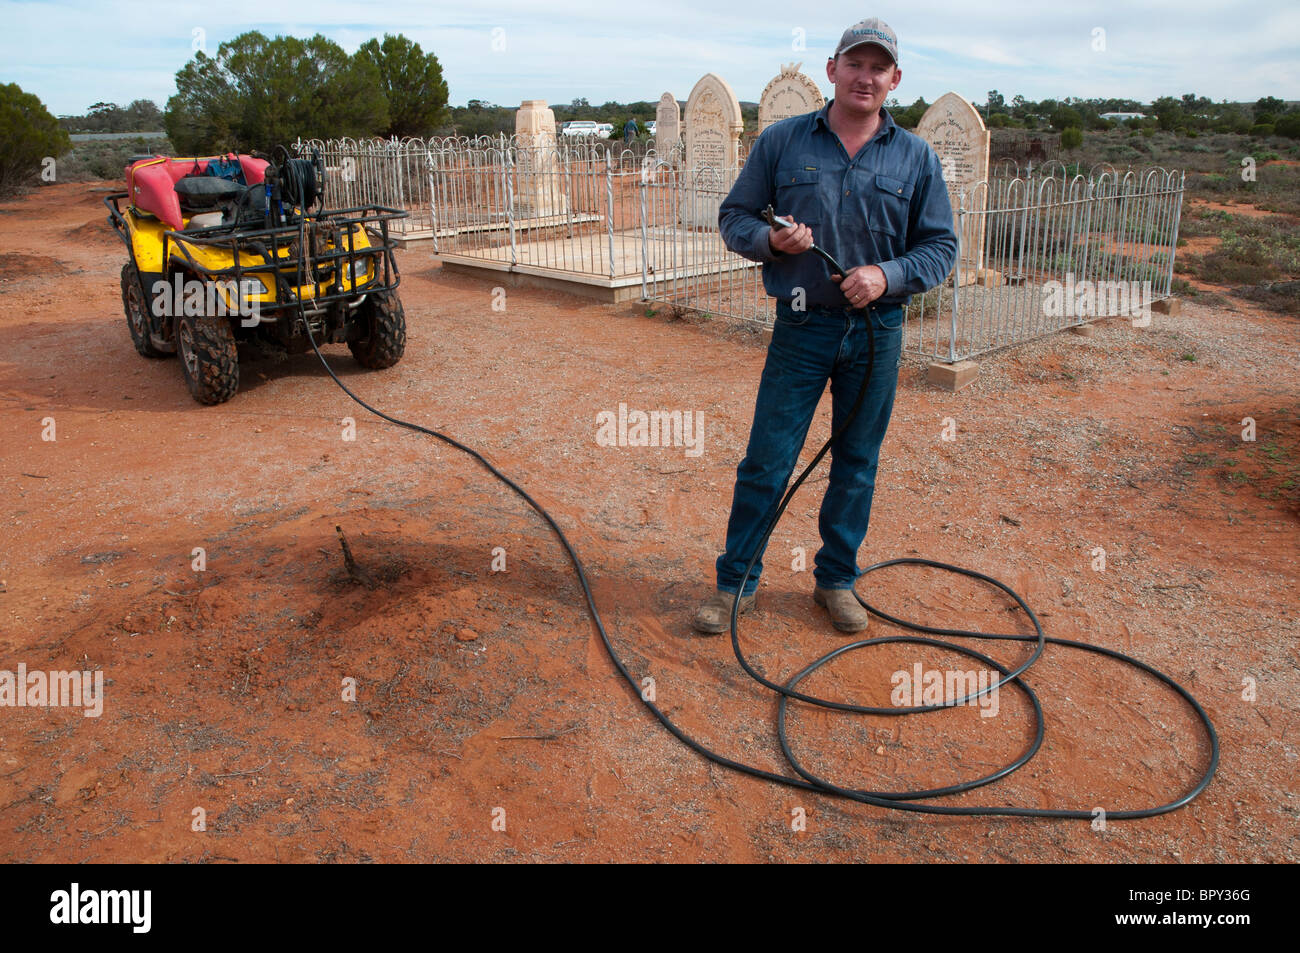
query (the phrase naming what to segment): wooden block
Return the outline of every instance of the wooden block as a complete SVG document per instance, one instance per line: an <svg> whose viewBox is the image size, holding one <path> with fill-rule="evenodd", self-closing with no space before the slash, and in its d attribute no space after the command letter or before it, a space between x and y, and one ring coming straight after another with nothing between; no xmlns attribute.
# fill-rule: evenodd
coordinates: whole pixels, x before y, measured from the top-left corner
<svg viewBox="0 0 1300 953"><path fill-rule="evenodd" d="M1181 314L1182 308L1182 304L1181 299L1173 298L1165 298L1152 302L1151 307L1153 311L1164 314L1174 316Z"/></svg>
<svg viewBox="0 0 1300 953"><path fill-rule="evenodd" d="M1095 329L1093 325L1089 324L1072 326L1068 329L1073 333L1082 337L1093 337L1095 333Z"/></svg>
<svg viewBox="0 0 1300 953"><path fill-rule="evenodd" d="M972 383L977 378L979 365L972 361L966 360L950 364L940 363L931 363L927 369L927 380L932 384L945 390L956 391Z"/></svg>

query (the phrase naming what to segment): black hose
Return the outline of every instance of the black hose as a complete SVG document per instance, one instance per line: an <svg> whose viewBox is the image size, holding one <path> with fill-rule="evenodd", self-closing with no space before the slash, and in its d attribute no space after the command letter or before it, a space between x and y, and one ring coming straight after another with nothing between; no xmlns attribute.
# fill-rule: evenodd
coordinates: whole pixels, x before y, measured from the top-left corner
<svg viewBox="0 0 1300 953"><path fill-rule="evenodd" d="M1041 655L1046 644L1068 646L1123 661L1167 684L1189 704L1205 728L1211 751L1207 771L1189 791L1174 800L1156 807L1105 811L1106 820L1139 819L1163 814L1188 804L1208 786L1219 763L1219 740L1209 716L1194 697L1168 675L1123 653L1087 643L1047 637L1031 607L1009 585L975 571L923 558L897 558L868 566L861 575L894 565L929 566L987 582L1011 596L1031 620L1036 634L999 634L929 626L900 619L874 608L853 589L855 597L868 611L894 624L921 632L958 637L1037 642L1031 657L1014 671L973 649L937 639L904 635L879 637L847 643L818 658L781 685L766 678L752 667L740 649L738 623L739 594L792 497L859 411L868 389L875 352L874 331L867 315L868 369L851 413L784 494L750 560L733 601L730 625L733 651L740 665L752 678L779 695L777 733L784 754L798 778L731 759L696 741L642 694L641 686L616 652L597 608L582 560L552 516L532 496L477 451L447 435L388 415L366 403L344 384L329 365L304 320L311 346L334 382L357 404L390 423L437 438L474 458L525 501L551 528L571 561L606 653L635 696L675 738L716 765L806 791L839 796L878 807L923 813L970 816L995 815L1093 820L1096 812L1090 809L1049 809L996 806L952 806L911 803L920 800L962 793L1005 777L1029 762L1041 747L1045 735L1043 712L1038 698L1021 676ZM824 708L860 713L899 715L925 712L966 704L1009 683L1025 693L1032 706L1036 723L1034 740L1016 760L983 777L952 785L916 791L888 792L844 788L804 768L792 750L787 733L788 702L792 698ZM1002 679L966 698L931 706L883 708L840 703L797 692L796 686L808 676L837 657L865 647L896 642L925 645L969 656L1002 673ZM840 276L846 273L829 254L814 245L812 249Z"/></svg>

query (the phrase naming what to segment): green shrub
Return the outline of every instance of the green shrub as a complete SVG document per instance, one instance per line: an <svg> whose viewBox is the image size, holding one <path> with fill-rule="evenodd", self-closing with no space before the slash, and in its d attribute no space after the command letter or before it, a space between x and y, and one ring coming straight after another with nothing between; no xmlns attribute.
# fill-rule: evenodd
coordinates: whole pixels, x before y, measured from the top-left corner
<svg viewBox="0 0 1300 953"><path fill-rule="evenodd" d="M1274 123L1274 131L1276 135L1284 136L1288 138L1296 139L1300 139L1300 112L1292 112L1281 117Z"/></svg>
<svg viewBox="0 0 1300 953"><path fill-rule="evenodd" d="M1082 131L1076 127L1067 127L1061 133L1061 149L1070 150L1082 147L1083 137Z"/></svg>
<svg viewBox="0 0 1300 953"><path fill-rule="evenodd" d="M69 136L35 94L26 93L15 83L0 86L0 195L8 194L27 184L35 184L45 159L56 157L67 151L70 146Z"/></svg>
<svg viewBox="0 0 1300 953"><path fill-rule="evenodd" d="M1274 135L1275 129L1272 123L1258 123L1251 127L1250 133L1252 136L1263 137L1268 137Z"/></svg>
<svg viewBox="0 0 1300 953"><path fill-rule="evenodd" d="M130 158L137 155L156 154L175 154L166 138L140 136L130 139L80 141L73 144L70 152L59 158L57 169L59 182L103 179L118 182L122 181L125 165Z"/></svg>

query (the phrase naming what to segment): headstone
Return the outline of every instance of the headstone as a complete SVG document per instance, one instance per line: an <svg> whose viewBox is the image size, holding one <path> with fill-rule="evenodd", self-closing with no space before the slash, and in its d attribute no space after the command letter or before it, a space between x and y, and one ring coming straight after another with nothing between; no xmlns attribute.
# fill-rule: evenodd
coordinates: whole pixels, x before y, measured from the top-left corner
<svg viewBox="0 0 1300 953"><path fill-rule="evenodd" d="M739 162L739 139L743 126L740 104L730 85L716 74L708 73L696 83L687 102L685 120L685 168L688 178L683 199L682 222L691 227L716 227L719 207L736 178Z"/></svg>
<svg viewBox="0 0 1300 953"><path fill-rule="evenodd" d="M781 66L780 73L767 84L760 97L758 113L759 134L776 121L820 110L825 104L824 96L814 81L800 70L801 62Z"/></svg>
<svg viewBox="0 0 1300 953"><path fill-rule="evenodd" d="M984 266L984 215L987 199L987 188L975 189L975 184L987 181L989 160L990 136L977 110L960 95L949 91L926 110L915 131L931 145L939 157L956 221L964 194L968 213L964 218L959 237L961 250L960 263L963 284L979 280Z"/></svg>
<svg viewBox="0 0 1300 953"><path fill-rule="evenodd" d="M656 108L656 131L655 136L657 152L662 159L668 157L681 140L681 118L680 107L674 95L666 91L661 97Z"/></svg>
<svg viewBox="0 0 1300 953"><path fill-rule="evenodd" d="M563 178L559 171L556 147L556 127L554 113L545 100L529 100L522 102L516 116L516 161L514 207L516 216L523 218L544 217L564 214L566 210L566 198L563 188Z"/></svg>

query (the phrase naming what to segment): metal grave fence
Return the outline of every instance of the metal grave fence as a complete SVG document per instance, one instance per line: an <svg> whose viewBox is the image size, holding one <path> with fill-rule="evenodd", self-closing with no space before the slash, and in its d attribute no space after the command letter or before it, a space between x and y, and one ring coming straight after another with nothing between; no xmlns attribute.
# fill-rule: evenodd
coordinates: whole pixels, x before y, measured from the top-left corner
<svg viewBox="0 0 1300 953"><path fill-rule="evenodd" d="M406 238L428 238L441 260L603 286L619 294L770 328L774 307L762 288L760 266L725 249L717 228L717 209L740 168L686 168L680 141L661 155L653 141L623 148L604 140L500 137L300 142L300 154L316 147L326 159L326 201L351 205L375 202L411 211ZM1119 173L1109 166L1071 177L1058 161L1021 173L1014 163L999 162L990 178L955 197L954 219L960 242L957 266L944 284L912 299L906 311L904 349L915 356L942 362L959 361L1109 315L1149 313L1150 303L1170 295L1184 184L1184 173L1159 169Z"/></svg>

